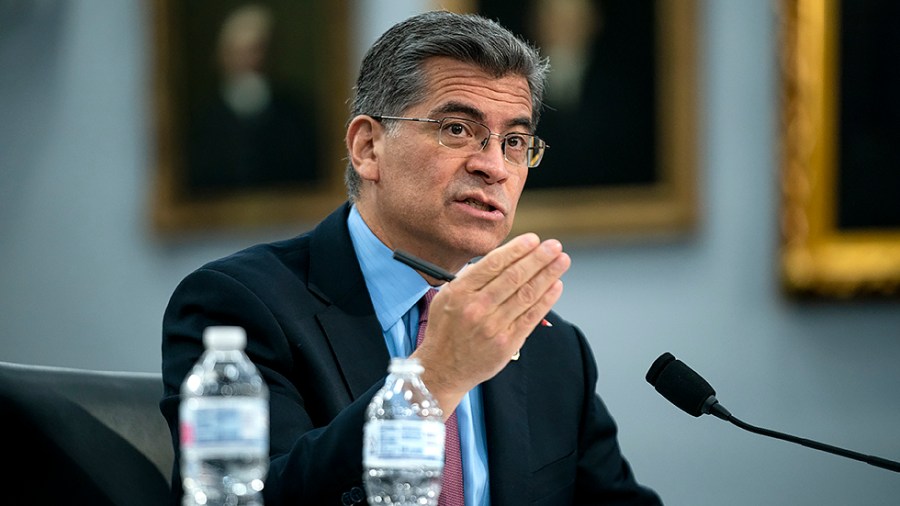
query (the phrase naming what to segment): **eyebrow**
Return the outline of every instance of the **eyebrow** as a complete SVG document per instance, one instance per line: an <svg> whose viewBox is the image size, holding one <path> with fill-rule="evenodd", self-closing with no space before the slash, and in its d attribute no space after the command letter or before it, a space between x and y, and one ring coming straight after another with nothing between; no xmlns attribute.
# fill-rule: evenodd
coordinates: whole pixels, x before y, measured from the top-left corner
<svg viewBox="0 0 900 506"><path fill-rule="evenodd" d="M472 118L477 121L484 123L486 118L482 111L470 105L460 102L454 101L450 101L433 110L433 114L461 114ZM526 117L513 118L504 126L507 129L517 126L525 127L529 132L533 131L533 126L530 118Z"/></svg>

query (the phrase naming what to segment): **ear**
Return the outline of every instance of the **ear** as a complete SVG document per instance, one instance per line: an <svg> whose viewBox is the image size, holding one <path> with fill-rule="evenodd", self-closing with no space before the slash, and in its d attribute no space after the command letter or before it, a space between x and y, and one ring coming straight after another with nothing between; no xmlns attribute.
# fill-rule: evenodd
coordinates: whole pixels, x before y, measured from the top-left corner
<svg viewBox="0 0 900 506"><path fill-rule="evenodd" d="M353 118L348 126L345 140L352 165L363 180L378 181L380 176L378 161L381 142L384 131L380 123L366 115L360 115Z"/></svg>

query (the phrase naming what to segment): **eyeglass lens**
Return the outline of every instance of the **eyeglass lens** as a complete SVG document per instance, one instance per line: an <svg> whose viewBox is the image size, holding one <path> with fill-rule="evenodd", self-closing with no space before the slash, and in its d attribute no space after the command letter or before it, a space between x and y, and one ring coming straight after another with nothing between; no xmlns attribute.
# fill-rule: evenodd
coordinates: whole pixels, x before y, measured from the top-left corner
<svg viewBox="0 0 900 506"><path fill-rule="evenodd" d="M461 118L445 118L440 121L439 136L439 142L444 146L456 149L465 149L475 153L484 149L492 135L499 137L505 159L514 164L535 167L541 161L544 146L543 141L533 135L522 133L514 132L503 135L494 134L483 124Z"/></svg>

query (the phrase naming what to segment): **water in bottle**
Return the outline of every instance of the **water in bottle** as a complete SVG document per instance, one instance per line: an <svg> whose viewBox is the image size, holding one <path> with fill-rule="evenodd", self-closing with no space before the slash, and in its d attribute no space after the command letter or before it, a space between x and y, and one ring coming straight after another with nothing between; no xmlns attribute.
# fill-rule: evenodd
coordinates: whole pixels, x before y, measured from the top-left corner
<svg viewBox="0 0 900 506"><path fill-rule="evenodd" d="M369 505L436 506L440 494L444 457L444 438L445 431L441 410L421 379L423 368L417 359L394 358L390 364L388 377L385 384L368 406L363 446L364 481Z"/></svg>
<svg viewBox="0 0 900 506"><path fill-rule="evenodd" d="M206 328L202 337L206 350L185 380L181 389L180 419L181 471L185 505L227 506L262 505L261 491L268 468L269 438L269 417L268 390L257 369L245 354L246 335L242 327L215 326Z"/></svg>

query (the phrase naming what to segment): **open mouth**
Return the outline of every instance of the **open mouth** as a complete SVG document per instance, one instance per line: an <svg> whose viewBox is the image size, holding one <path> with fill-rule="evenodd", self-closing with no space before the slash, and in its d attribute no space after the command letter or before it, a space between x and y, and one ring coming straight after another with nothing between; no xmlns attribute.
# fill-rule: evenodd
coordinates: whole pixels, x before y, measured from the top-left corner
<svg viewBox="0 0 900 506"><path fill-rule="evenodd" d="M463 200L463 203L478 210L490 212L497 210L496 208L483 202L470 198Z"/></svg>

